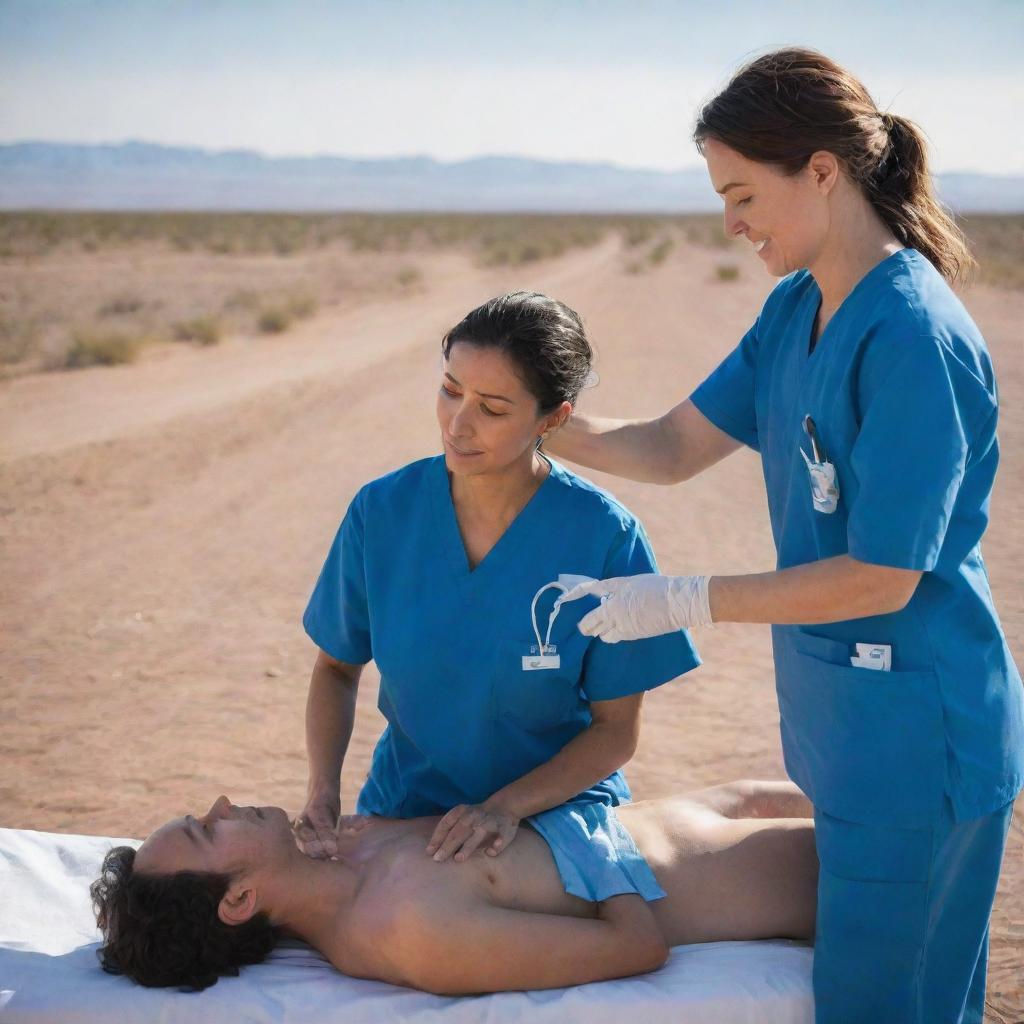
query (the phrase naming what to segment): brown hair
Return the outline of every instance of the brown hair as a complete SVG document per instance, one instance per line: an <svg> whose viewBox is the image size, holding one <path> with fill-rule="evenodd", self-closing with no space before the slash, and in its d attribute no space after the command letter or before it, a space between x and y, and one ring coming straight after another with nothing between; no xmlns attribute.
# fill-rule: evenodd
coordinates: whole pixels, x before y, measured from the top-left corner
<svg viewBox="0 0 1024 1024"><path fill-rule="evenodd" d="M176 987L182 991L199 991L215 983L220 976L238 975L240 966L262 962L274 945L280 932L262 912L240 925L230 926L219 920L218 906L231 881L228 875L184 871L170 874L150 875L134 872L135 848L122 846L111 849L104 858L100 877L91 884L90 891L98 925L105 939L97 954L104 972L125 975L146 987Z"/></svg>
<svg viewBox="0 0 1024 1024"><path fill-rule="evenodd" d="M825 150L835 155L895 236L905 245L920 251L948 281L965 278L975 265L963 233L935 196L928 167L925 139L919 127L906 118L878 111L867 89L849 72L817 51L791 47L758 57L737 71L726 87L700 110L693 137L701 153L704 140L714 138L749 159L778 166L785 174L795 174L806 166L813 152Z"/></svg>

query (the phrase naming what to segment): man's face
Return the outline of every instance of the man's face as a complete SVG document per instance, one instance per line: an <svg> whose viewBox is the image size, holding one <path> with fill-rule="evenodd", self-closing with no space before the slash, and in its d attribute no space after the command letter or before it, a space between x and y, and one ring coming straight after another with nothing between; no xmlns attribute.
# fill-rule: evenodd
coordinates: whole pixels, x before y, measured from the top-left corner
<svg viewBox="0 0 1024 1024"><path fill-rule="evenodd" d="M198 817L188 815L170 821L153 832L136 852L135 870L145 874L167 874L183 871L209 872L234 876L273 869L287 862L297 851L288 816L283 809L276 807L239 807L231 804L226 796L220 796L205 815Z"/></svg>

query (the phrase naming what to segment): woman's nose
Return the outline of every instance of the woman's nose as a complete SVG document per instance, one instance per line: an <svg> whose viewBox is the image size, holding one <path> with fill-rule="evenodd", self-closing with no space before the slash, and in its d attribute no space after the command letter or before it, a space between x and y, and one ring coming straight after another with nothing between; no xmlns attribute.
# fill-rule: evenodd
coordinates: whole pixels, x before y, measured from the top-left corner
<svg viewBox="0 0 1024 1024"><path fill-rule="evenodd" d="M473 433L472 414L471 410L467 408L466 403L460 403L458 407L452 416L449 425L449 433L454 437L465 437Z"/></svg>
<svg viewBox="0 0 1024 1024"><path fill-rule="evenodd" d="M729 211L726 211L724 215L724 232L727 238L732 239L738 236L745 234L747 227L742 220Z"/></svg>

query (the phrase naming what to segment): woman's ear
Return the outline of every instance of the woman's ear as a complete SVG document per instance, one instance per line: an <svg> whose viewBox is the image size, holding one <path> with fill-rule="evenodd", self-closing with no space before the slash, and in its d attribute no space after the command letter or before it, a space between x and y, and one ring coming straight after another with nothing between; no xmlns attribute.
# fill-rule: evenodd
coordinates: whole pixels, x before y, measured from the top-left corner
<svg viewBox="0 0 1024 1024"><path fill-rule="evenodd" d="M218 917L225 924L231 926L241 925L253 917L257 910L257 895L255 889L250 885L245 886L231 884L222 898L218 907Z"/></svg>
<svg viewBox="0 0 1024 1024"><path fill-rule="evenodd" d="M545 437L549 434L554 432L563 426L573 412L573 406L569 401L564 401L557 409L546 417L544 423L541 436Z"/></svg>
<svg viewBox="0 0 1024 1024"><path fill-rule="evenodd" d="M808 160L807 171L810 175L813 185L824 195L828 195L835 186L840 172L840 165L836 156L828 150L815 151Z"/></svg>

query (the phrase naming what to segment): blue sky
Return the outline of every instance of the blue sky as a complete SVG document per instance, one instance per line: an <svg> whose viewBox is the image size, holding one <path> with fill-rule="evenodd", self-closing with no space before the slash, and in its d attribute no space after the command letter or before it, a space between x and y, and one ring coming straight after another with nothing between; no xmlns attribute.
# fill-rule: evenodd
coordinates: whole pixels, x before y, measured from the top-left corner
<svg viewBox="0 0 1024 1024"><path fill-rule="evenodd" d="M1024 159L1018 124L1024 104L1024 2L1013 0L962 2L742 2L713 4L660 0L421 0L364 0L358 3L303 0L0 0L0 140L41 139L89 142L138 139L219 149L244 147L272 154L332 153L355 156L430 155L446 161L495 152L553 159L603 160L630 166L670 169L698 165L688 134L696 110L745 58L774 46L794 43L818 47L860 75L880 106L918 120L932 141L935 169L1023 173Z"/></svg>

